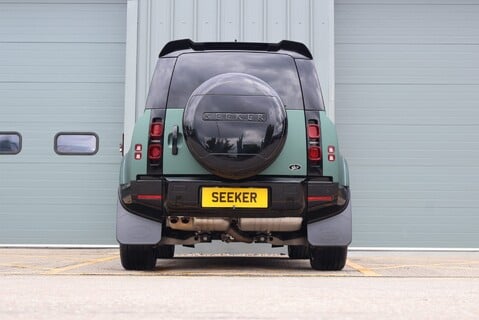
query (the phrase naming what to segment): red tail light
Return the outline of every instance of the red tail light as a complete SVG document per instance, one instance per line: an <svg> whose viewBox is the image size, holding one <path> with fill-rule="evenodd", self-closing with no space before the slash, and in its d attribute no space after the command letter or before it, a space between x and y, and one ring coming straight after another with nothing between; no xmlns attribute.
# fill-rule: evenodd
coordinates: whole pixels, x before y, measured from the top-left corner
<svg viewBox="0 0 479 320"><path fill-rule="evenodd" d="M309 139L319 139L320 135L320 131L319 126L318 124L308 124L308 135Z"/></svg>
<svg viewBox="0 0 479 320"><path fill-rule="evenodd" d="M150 129L150 137L153 139L157 139L162 137L163 135L163 133L164 127L162 122L153 122Z"/></svg>
<svg viewBox="0 0 479 320"><path fill-rule="evenodd" d="M155 161L161 159L162 155L162 146L159 144L152 144L149 146L148 153L148 157L150 161Z"/></svg>
<svg viewBox="0 0 479 320"><path fill-rule="evenodd" d="M309 160L313 161L317 161L321 160L321 148L317 146L309 146L308 151L308 156Z"/></svg>
<svg viewBox="0 0 479 320"><path fill-rule="evenodd" d="M307 148L308 170L308 175L314 175L318 176L321 175L321 162L322 158L321 139L320 141L321 134L321 130L317 114L310 112L307 116L308 118L306 126L308 146Z"/></svg>
<svg viewBox="0 0 479 320"><path fill-rule="evenodd" d="M147 175L161 175L163 171L163 154L165 150L164 148L165 130L165 123L166 109L151 109L149 131L148 130L149 137L147 146L143 146L144 153L145 153L144 157L147 158Z"/></svg>

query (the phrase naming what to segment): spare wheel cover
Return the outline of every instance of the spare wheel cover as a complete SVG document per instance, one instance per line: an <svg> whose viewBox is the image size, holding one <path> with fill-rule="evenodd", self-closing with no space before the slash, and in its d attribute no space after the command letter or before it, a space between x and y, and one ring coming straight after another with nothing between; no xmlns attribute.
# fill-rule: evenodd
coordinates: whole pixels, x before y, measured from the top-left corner
<svg viewBox="0 0 479 320"><path fill-rule="evenodd" d="M287 120L285 108L276 91L265 82L258 78L244 73L225 73L211 78L204 82L193 92L188 101L183 114L183 128L186 143L193 157L205 168L210 172L221 177L231 179L245 179L260 173L272 163L281 151L286 139L287 127Z"/></svg>

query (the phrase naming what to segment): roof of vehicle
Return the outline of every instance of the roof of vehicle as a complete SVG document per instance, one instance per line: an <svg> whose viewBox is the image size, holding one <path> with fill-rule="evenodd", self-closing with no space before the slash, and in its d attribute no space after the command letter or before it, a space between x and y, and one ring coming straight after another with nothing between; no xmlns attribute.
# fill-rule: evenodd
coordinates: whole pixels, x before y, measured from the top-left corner
<svg viewBox="0 0 479 320"><path fill-rule="evenodd" d="M303 58L312 59L312 55L308 48L303 43L287 40L283 40L277 43L245 42L195 42L190 39L182 39L168 42L160 52L159 57L174 57L186 52L211 51L246 51L269 52L280 52L292 55L296 58Z"/></svg>

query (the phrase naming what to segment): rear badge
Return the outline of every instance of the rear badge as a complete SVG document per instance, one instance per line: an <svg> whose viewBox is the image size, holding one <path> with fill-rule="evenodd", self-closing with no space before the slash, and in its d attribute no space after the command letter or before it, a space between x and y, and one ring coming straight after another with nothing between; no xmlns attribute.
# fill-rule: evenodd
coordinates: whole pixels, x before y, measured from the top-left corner
<svg viewBox="0 0 479 320"><path fill-rule="evenodd" d="M290 166L289 164L289 169L292 171L296 171L301 169L301 165L297 164L291 164Z"/></svg>
<svg viewBox="0 0 479 320"><path fill-rule="evenodd" d="M262 113L240 113L218 112L204 112L201 118L205 121L232 121L255 122L266 122L266 114Z"/></svg>

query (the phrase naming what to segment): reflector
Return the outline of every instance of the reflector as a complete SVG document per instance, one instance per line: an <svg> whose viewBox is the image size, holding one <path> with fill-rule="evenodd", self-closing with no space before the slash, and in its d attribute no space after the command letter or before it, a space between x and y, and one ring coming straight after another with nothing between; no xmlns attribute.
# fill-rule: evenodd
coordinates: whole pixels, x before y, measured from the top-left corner
<svg viewBox="0 0 479 320"><path fill-rule="evenodd" d="M160 200L162 199L162 195L155 195L139 194L141 195L137 195L137 199L140 200Z"/></svg>
<svg viewBox="0 0 479 320"><path fill-rule="evenodd" d="M142 156L143 155L139 152L135 152L134 156L135 160L141 160Z"/></svg>
<svg viewBox="0 0 479 320"><path fill-rule="evenodd" d="M333 154L329 154L328 156L328 160L332 162L333 161L335 161L335 155Z"/></svg>
<svg viewBox="0 0 479 320"><path fill-rule="evenodd" d="M321 201L325 202L329 202L333 201L334 197L332 196L308 196L307 198L308 202L317 202Z"/></svg>

